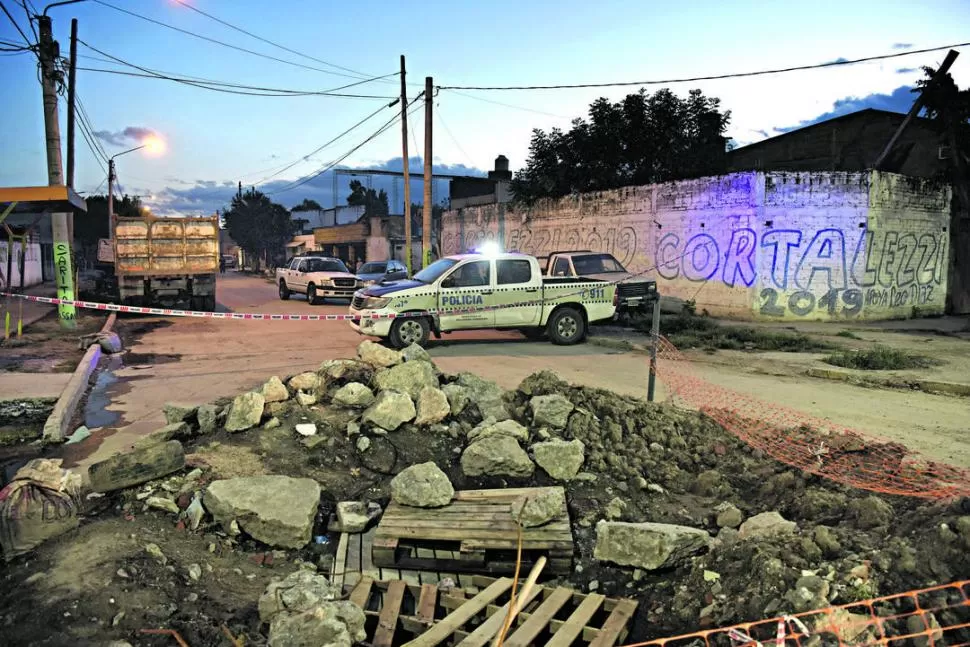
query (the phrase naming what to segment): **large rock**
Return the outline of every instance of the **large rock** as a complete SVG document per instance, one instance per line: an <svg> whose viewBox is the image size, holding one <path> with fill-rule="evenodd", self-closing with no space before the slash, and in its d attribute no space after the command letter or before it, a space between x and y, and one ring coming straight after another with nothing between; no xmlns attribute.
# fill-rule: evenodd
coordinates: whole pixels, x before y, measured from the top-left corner
<svg viewBox="0 0 970 647"><path fill-rule="evenodd" d="M528 429L512 419L496 422L492 419L488 419L480 424L468 433L469 440L474 441L479 440L496 435L504 435L509 436L521 442L526 442L529 438L529 434Z"/></svg>
<svg viewBox="0 0 970 647"><path fill-rule="evenodd" d="M443 385L441 390L447 397L451 410L451 415L456 416L463 412L470 401L470 391L465 387L455 383Z"/></svg>
<svg viewBox="0 0 970 647"><path fill-rule="evenodd" d="M437 388L429 386L422 389L417 400L417 416L415 422L418 425L429 425L438 423L448 417L451 412L450 404L447 397L444 392Z"/></svg>
<svg viewBox="0 0 970 647"><path fill-rule="evenodd" d="M197 412L197 418L199 426L199 434L205 434L212 433L217 428L218 410L218 406L211 404L206 404L200 406Z"/></svg>
<svg viewBox="0 0 970 647"><path fill-rule="evenodd" d="M297 613L310 610L325 603L338 600L342 597L340 588L330 584L326 577L300 568L284 579L271 582L258 600L258 609L260 620L265 623L271 622L278 614L285 612L293 612Z"/></svg>
<svg viewBox="0 0 970 647"><path fill-rule="evenodd" d="M247 392L234 397L225 425L226 431L233 432L247 430L260 424L265 404L265 399L261 393L253 392Z"/></svg>
<svg viewBox="0 0 970 647"><path fill-rule="evenodd" d="M534 465L526 453L515 439L503 434L497 434L475 442L465 449L461 457L461 468L466 476L495 476L528 477L534 473Z"/></svg>
<svg viewBox="0 0 970 647"><path fill-rule="evenodd" d="M739 529L740 537L744 538L761 537L791 533L795 531L797 527L797 523L783 519L781 514L776 511L771 511L758 514L751 517L742 523Z"/></svg>
<svg viewBox="0 0 970 647"><path fill-rule="evenodd" d="M426 508L442 507L450 503L454 495L454 489L446 474L432 461L407 467L391 480L391 497L393 501L403 505Z"/></svg>
<svg viewBox="0 0 970 647"><path fill-rule="evenodd" d="M401 425L414 419L416 415L416 410L412 400L408 395L392 391L382 391L371 406L365 411L362 417L362 421L389 431L395 430Z"/></svg>
<svg viewBox="0 0 970 647"><path fill-rule="evenodd" d="M434 363L429 353L422 347L416 344L411 344L400 351L402 358L404 362L417 361L425 361L430 363Z"/></svg>
<svg viewBox="0 0 970 647"><path fill-rule="evenodd" d="M594 552L594 559L611 562L625 566L632 566L650 570L672 567L707 549L711 543L711 538L706 531L680 525L653 523L635 523L600 521L596 527L597 536Z"/></svg>
<svg viewBox="0 0 970 647"><path fill-rule="evenodd" d="M289 381L289 387L295 391L302 391L308 393L312 393L318 390L321 385L321 377L314 372L305 372L292 377Z"/></svg>
<svg viewBox="0 0 970 647"><path fill-rule="evenodd" d="M377 373L375 380L377 388L382 391L387 390L395 391L409 395L412 400L417 400L422 390L427 387L437 388L438 381L431 363L419 360L415 360L401 364Z"/></svg>
<svg viewBox="0 0 970 647"><path fill-rule="evenodd" d="M260 393L263 395L265 403L283 402L289 399L290 395L286 387L278 376L272 376L261 388Z"/></svg>
<svg viewBox="0 0 970 647"><path fill-rule="evenodd" d="M269 545L290 548L301 548L309 542L314 519L319 503L321 488L315 480L304 478L294 478L278 475L266 475L213 481L208 487L202 500L206 508L219 523L228 531L234 520L239 528L257 540Z"/></svg>
<svg viewBox="0 0 970 647"><path fill-rule="evenodd" d="M350 382L337 390L333 396L333 403L336 405L349 408L365 408L373 404L375 397L370 388L365 385L358 382Z"/></svg>
<svg viewBox="0 0 970 647"><path fill-rule="evenodd" d="M303 613L282 613L277 615L270 624L267 647L349 647L364 640L367 634L364 627L366 618L362 609L348 600L323 604Z"/></svg>
<svg viewBox="0 0 970 647"><path fill-rule="evenodd" d="M553 439L548 441L533 444L531 448L536 463L552 477L557 480L567 481L576 477L585 461L585 446L583 442L577 439L566 441L559 439Z"/></svg>
<svg viewBox="0 0 970 647"><path fill-rule="evenodd" d="M373 378L375 370L373 366L362 361L349 359L337 359L335 360L328 360L322 363L318 371L323 379L329 382L357 382L369 384Z"/></svg>
<svg viewBox="0 0 970 647"><path fill-rule="evenodd" d="M134 444L135 449L140 449L154 444L163 443L172 440L183 440L189 438L192 434L192 430L188 423L184 422L176 422L178 423L169 424L137 440Z"/></svg>
<svg viewBox="0 0 970 647"><path fill-rule="evenodd" d="M498 422L511 418L504 399L504 391L495 383L481 378L471 373L463 372L458 375L458 384L466 389L469 401L477 406L483 420L491 418Z"/></svg>
<svg viewBox="0 0 970 647"><path fill-rule="evenodd" d="M518 498L511 505L512 518L517 521L525 528L541 526L554 520L566 517L566 502L564 490L560 487L538 489L532 494Z"/></svg>
<svg viewBox="0 0 970 647"><path fill-rule="evenodd" d="M568 422L569 414L574 410L574 405L564 396L557 394L535 396L530 400L529 405L533 415L533 425L538 426L545 426L560 429L565 428Z"/></svg>
<svg viewBox="0 0 970 647"><path fill-rule="evenodd" d="M127 488L166 476L185 467L184 451L180 442L172 440L122 454L119 454L90 466L88 472L91 488L96 492L107 492Z"/></svg>
<svg viewBox="0 0 970 647"><path fill-rule="evenodd" d="M358 346L357 353L360 360L366 363L379 368L387 368L395 366L403 361L401 353L371 341L364 341Z"/></svg>
<svg viewBox="0 0 970 647"><path fill-rule="evenodd" d="M167 424L173 424L185 422L189 423L195 418L198 407L193 405L189 405L174 403L165 403L163 406L163 411Z"/></svg>

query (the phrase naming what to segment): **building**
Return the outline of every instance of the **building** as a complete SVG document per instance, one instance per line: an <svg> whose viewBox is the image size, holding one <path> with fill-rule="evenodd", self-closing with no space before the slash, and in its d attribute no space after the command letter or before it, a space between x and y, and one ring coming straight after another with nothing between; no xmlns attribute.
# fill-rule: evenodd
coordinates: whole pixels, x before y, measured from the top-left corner
<svg viewBox="0 0 970 647"><path fill-rule="evenodd" d="M540 202L528 209L516 209L514 205L492 204L449 210L442 218L442 254L460 253L489 240L541 258L554 251L586 249L612 254L631 272L656 280L660 294L695 302L697 312L743 319L786 320L872 320L940 314L944 311L949 279L951 188L946 182L877 171L845 172L746 172L583 194Z"/></svg>
<svg viewBox="0 0 970 647"><path fill-rule="evenodd" d="M392 259L405 262L406 244L403 215L391 215L382 217L362 217L356 223L316 228L313 233L314 241L317 250L341 259L352 268L359 262L379 261ZM418 269L421 265L421 254L422 232L420 226L415 226L412 232L412 266ZM432 233L434 256L438 257L437 232Z"/></svg>
<svg viewBox="0 0 970 647"><path fill-rule="evenodd" d="M749 171L831 171L860 172L871 168L893 135L906 118L904 114L875 109L866 109L798 129L727 152L728 172ZM914 118L896 143L880 170L916 177L932 177L950 167L949 151L937 122L922 118Z"/></svg>
<svg viewBox="0 0 970 647"><path fill-rule="evenodd" d="M310 235L315 229L323 227L331 227L356 223L364 214L365 207L361 205L350 206L342 205L326 209L316 210L295 211L291 213L292 221L301 225L300 234Z"/></svg>
<svg viewBox="0 0 970 647"><path fill-rule="evenodd" d="M450 184L450 207L454 209L487 204L503 204L511 201L510 185L512 178L508 159L503 155L499 155L494 161L494 170L488 171L488 176L484 178L474 177L452 177Z"/></svg>

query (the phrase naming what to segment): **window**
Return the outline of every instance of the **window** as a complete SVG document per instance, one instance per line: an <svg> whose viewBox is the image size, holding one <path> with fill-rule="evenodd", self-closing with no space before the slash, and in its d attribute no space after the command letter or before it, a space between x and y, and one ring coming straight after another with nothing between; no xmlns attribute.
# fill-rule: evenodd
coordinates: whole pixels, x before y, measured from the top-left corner
<svg viewBox="0 0 970 647"><path fill-rule="evenodd" d="M386 271L392 271L391 264L386 264L382 262L365 263L360 269L360 273L365 274L376 274L385 272L385 264L389 270Z"/></svg>
<svg viewBox="0 0 970 647"><path fill-rule="evenodd" d="M573 261L577 274L581 276L586 275L606 273L626 273L623 267L611 254L592 254L594 255L574 256Z"/></svg>
<svg viewBox="0 0 970 647"><path fill-rule="evenodd" d="M497 283L500 285L529 283L532 278L532 270L531 263L527 260L499 260L497 263Z"/></svg>
<svg viewBox="0 0 970 647"><path fill-rule="evenodd" d="M308 262L305 260L301 259L298 264L297 268L297 271L302 272L307 272L308 266Z"/></svg>
<svg viewBox="0 0 970 647"><path fill-rule="evenodd" d="M336 259L330 259L312 258L307 261L308 269L303 270L309 272L332 272L347 273L347 269L341 261Z"/></svg>
<svg viewBox="0 0 970 647"><path fill-rule="evenodd" d="M568 259L559 257L555 262L553 270L553 276L569 276L570 272L569 263Z"/></svg>
<svg viewBox="0 0 970 647"><path fill-rule="evenodd" d="M415 274L413 278L418 281L423 283L430 284L434 282L453 266L457 264L457 260L449 258L445 258L437 261Z"/></svg>
<svg viewBox="0 0 970 647"><path fill-rule="evenodd" d="M292 259L291 260L288 265L288 268L292 270L298 270L298 267L301 260L301 259L297 257Z"/></svg>
<svg viewBox="0 0 970 647"><path fill-rule="evenodd" d="M489 286L490 282L490 261L475 261L459 267L450 277L452 288Z"/></svg>

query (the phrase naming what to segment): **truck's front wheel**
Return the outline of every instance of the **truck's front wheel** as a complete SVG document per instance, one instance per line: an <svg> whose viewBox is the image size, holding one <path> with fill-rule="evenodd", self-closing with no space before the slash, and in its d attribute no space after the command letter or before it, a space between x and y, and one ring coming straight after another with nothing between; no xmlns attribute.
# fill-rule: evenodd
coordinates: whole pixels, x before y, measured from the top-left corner
<svg viewBox="0 0 970 647"><path fill-rule="evenodd" d="M586 324L582 314L573 308L565 307L554 312L548 321L548 333L552 343L559 345L569 345L578 343L584 340L586 335Z"/></svg>
<svg viewBox="0 0 970 647"><path fill-rule="evenodd" d="M395 320L391 326L390 335L390 341L392 346L398 349L402 349L412 344L416 344L420 346L424 346L428 340L430 329L427 319L420 317L409 317Z"/></svg>
<svg viewBox="0 0 970 647"><path fill-rule="evenodd" d="M280 280L279 285L279 298L282 300L288 300L291 293L286 284L285 280Z"/></svg>

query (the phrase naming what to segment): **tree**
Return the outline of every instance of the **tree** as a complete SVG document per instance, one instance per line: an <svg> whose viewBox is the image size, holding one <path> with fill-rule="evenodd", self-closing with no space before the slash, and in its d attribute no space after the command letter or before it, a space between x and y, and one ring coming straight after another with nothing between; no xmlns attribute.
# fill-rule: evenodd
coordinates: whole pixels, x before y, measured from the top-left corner
<svg viewBox="0 0 970 647"><path fill-rule="evenodd" d="M921 92L927 117L940 123L943 136L950 149L951 164L949 170L941 173L941 178L950 182L956 189L955 193L964 209L970 207L970 198L967 187L970 182L970 172L967 167L970 163L970 89L960 89L948 72L932 84L931 80L937 71L932 68L922 67L926 78L918 81L912 92Z"/></svg>
<svg viewBox="0 0 970 647"><path fill-rule="evenodd" d="M319 211L323 209L321 205L317 201L310 199L305 198L302 203L292 208L290 212Z"/></svg>
<svg viewBox="0 0 970 647"><path fill-rule="evenodd" d="M289 241L297 227L291 219L289 211L283 206L273 202L263 193L252 188L240 197L233 197L231 208L223 213L226 226L232 239L244 250L255 258L256 268L258 272L264 259L268 264L282 255L285 243Z"/></svg>
<svg viewBox="0 0 970 647"><path fill-rule="evenodd" d="M352 180L350 183L351 192L347 199L347 204L351 206L364 206L364 217L383 217L389 215L389 203L388 196L385 190L376 191L373 189L365 188L359 180Z"/></svg>
<svg viewBox="0 0 970 647"><path fill-rule="evenodd" d="M666 89L650 94L643 89L615 103L601 97L590 105L588 119L575 119L567 132L554 127L547 133L540 129L534 129L530 145L530 153L525 168L517 173L511 184L514 200L519 203L531 204L540 199L558 197L572 193L596 191L720 173L725 169L727 144L724 134L730 118L730 111L721 112L719 99L704 96L700 90L692 90L685 100Z"/></svg>
<svg viewBox="0 0 970 647"><path fill-rule="evenodd" d="M109 221L106 195L93 195L86 198L87 212L75 217L75 246L78 257L92 263L97 262L98 240L109 238ZM141 201L137 196L124 195L121 199L116 199L113 206L116 217L140 217L144 211Z"/></svg>

